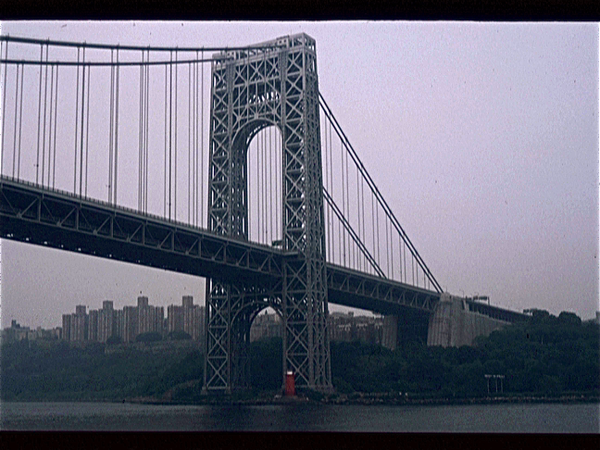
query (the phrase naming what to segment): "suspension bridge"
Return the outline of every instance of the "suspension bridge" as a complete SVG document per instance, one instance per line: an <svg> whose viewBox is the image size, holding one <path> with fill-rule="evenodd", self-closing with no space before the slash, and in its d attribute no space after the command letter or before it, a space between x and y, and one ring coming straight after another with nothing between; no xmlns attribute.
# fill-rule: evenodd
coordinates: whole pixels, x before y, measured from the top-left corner
<svg viewBox="0 0 600 450"><path fill-rule="evenodd" d="M205 391L228 392L247 387L247 351L252 321L261 310L271 306L282 316L284 326L282 373L294 371L297 385L323 391L333 390L327 329L328 303L333 303L372 311L394 318L395 333L402 323L429 323L429 333L451 344L447 323L457 305L501 324L516 321L523 315L469 299L452 303L438 283L377 187L318 88L316 42L307 34L299 34L245 47L162 48L68 42L1 36L2 167L0 182L0 237L204 277L206 282L206 334Z"/></svg>

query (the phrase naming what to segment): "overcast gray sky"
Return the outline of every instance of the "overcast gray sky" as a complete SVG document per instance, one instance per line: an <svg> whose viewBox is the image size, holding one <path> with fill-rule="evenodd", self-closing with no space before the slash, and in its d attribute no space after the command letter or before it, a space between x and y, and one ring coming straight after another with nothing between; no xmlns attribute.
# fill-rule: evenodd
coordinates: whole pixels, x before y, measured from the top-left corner
<svg viewBox="0 0 600 450"><path fill-rule="evenodd" d="M441 22L205 23L3 22L2 34L20 36L117 44L180 46L247 45L302 31L316 39L320 89L375 182L442 287L455 295L489 295L493 304L516 310L532 307L546 309L555 314L567 309L589 320L598 309L598 24L445 23ZM1 326L6 327L12 318L27 326L59 327L62 313L72 312L77 303L97 309L105 299L114 300L116 308L133 303L141 291L156 305L180 303L182 294L203 298L203 281L186 276L2 240Z"/></svg>

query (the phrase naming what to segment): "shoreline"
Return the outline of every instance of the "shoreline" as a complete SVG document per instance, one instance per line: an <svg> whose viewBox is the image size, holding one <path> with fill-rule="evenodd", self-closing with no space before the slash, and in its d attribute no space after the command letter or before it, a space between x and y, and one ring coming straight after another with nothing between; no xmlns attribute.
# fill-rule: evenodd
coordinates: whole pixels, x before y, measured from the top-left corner
<svg viewBox="0 0 600 450"><path fill-rule="evenodd" d="M600 395L575 394L558 396L538 396L534 395L514 396L501 396L469 398L409 398L377 394L359 394L355 397L343 395L323 398L319 400L313 399L303 396L292 398L277 396L270 398L251 398L245 399L210 397L202 401L194 401L188 402L146 398L138 398L126 399L124 403L137 404L174 405L209 405L213 406L224 405L252 406L288 404L302 404L353 405L411 406L442 406L488 404L529 404L562 403L566 404L577 403L600 403Z"/></svg>
<svg viewBox="0 0 600 450"><path fill-rule="evenodd" d="M121 400L107 399L55 399L1 400L0 403L104 403L156 405L171 406L183 405L212 406L247 406L316 404L342 406L346 405L399 406L446 406L461 405L528 404L561 403L565 404L582 403L600 403L600 395L594 394L574 394L554 396L542 395L527 395L493 396L465 398L451 398L447 397L429 398L409 397L384 393L355 393L350 395L343 394L313 398L302 395L292 398L284 397L279 394L258 396L245 398L210 396L200 400L188 401L170 400L162 398L144 397L125 398Z"/></svg>

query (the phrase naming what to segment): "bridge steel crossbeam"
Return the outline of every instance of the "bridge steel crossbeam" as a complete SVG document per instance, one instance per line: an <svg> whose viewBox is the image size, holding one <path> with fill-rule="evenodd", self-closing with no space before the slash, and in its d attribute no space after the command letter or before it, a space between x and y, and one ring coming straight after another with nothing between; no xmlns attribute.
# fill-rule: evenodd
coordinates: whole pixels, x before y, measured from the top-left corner
<svg viewBox="0 0 600 450"><path fill-rule="evenodd" d="M206 231L100 202L73 196L66 193L3 177L0 181L0 237L33 243L78 252L201 276L221 276L225 273L233 274L241 280L250 280L257 285L272 285L282 276L281 255L272 249L215 235Z"/></svg>

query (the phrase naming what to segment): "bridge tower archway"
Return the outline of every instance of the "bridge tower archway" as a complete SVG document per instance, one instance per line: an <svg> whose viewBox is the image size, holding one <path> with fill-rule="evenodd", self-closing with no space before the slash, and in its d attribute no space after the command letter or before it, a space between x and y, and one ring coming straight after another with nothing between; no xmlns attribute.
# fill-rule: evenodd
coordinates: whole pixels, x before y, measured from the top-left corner
<svg viewBox="0 0 600 450"><path fill-rule="evenodd" d="M212 64L208 218L208 227L211 231L231 237L247 240L249 236L247 149L254 135L267 126L274 125L280 130L282 142L281 169L282 176L281 199L281 249L285 254L282 279L277 284L265 286L226 282L215 278L207 280L206 305L206 327L205 392L230 392L245 387L247 369L244 356L249 342L249 331L255 308L248 306L264 304L268 299L280 304L283 320L283 360L282 385L285 372L291 370L296 374L296 386L323 391L332 391L329 341L327 331L328 301L327 297L318 90L315 40L304 34L276 39L247 49L225 52L226 59L215 59Z"/></svg>

